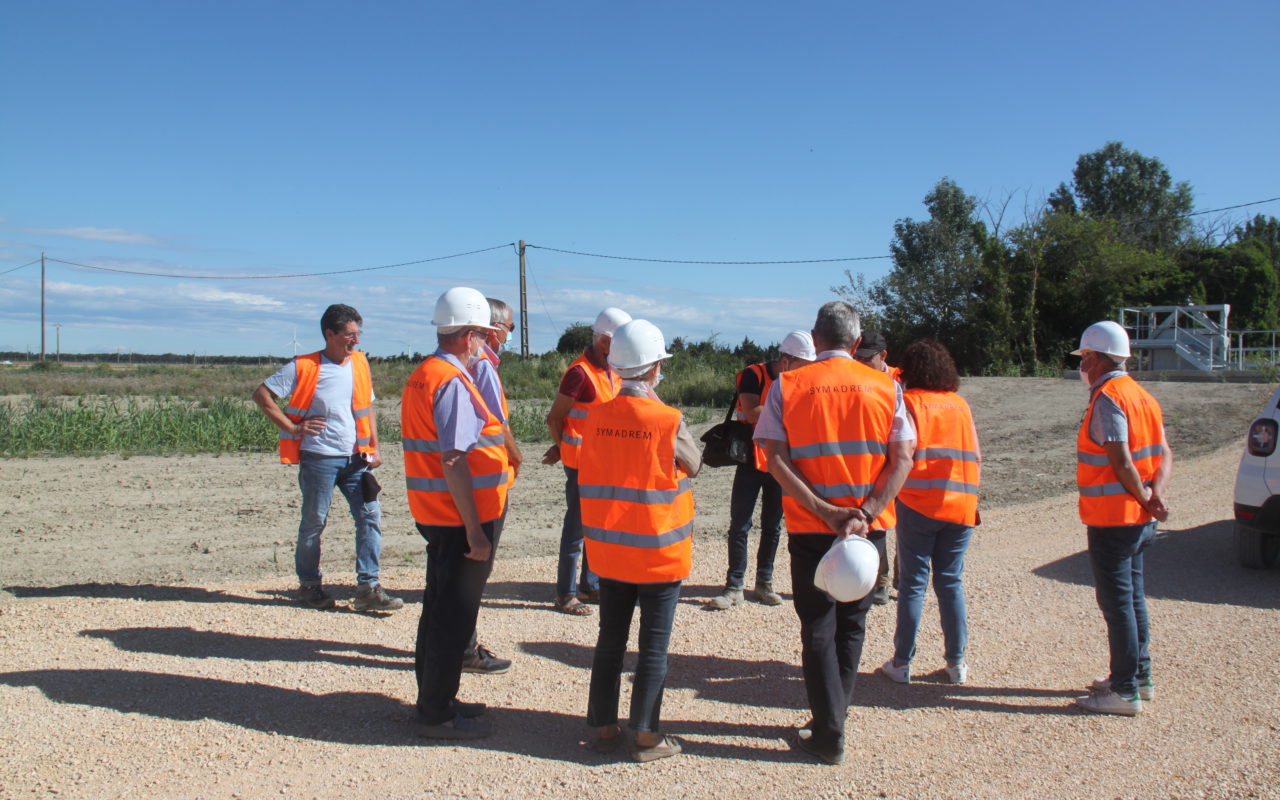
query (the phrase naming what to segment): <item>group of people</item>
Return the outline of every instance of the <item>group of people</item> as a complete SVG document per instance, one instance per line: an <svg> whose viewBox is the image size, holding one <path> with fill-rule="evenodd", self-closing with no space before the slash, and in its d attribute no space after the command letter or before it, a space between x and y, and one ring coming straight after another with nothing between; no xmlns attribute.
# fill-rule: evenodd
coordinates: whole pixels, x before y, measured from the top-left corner
<svg viewBox="0 0 1280 800"><path fill-rule="evenodd" d="M838 300L821 306L811 329L786 335L776 361L748 366L737 378L737 418L753 426L754 460L737 468L733 482L725 589L707 604L719 612L743 603L750 531L757 498L764 496L753 598L768 606L785 602L773 585L773 564L785 519L793 603L801 628L803 674L811 719L796 731L793 746L826 764L842 763L846 722L861 659L867 612L898 587L894 654L879 671L894 682L910 683L924 596L931 575L942 622L945 661L940 679L962 684L968 679L964 560L978 515L981 452L975 426L948 349L932 339L912 342L890 368L883 336L863 332L855 309ZM680 587L691 571L694 501L690 482L702 466L701 454L678 410L663 403L656 392L668 354L659 328L611 307L595 318L592 343L566 370L546 421L553 442L541 462L564 465L566 503L553 606L567 615L600 615L587 707L592 749L609 754L628 746L632 759L644 762L679 754L681 742L661 731L662 697ZM460 286L441 294L434 311L438 347L405 382L401 421L409 509L427 546L426 584L415 652L418 693L415 733L431 739L471 739L492 733L486 706L457 699L462 671L504 672L511 666L477 642L476 622L522 457L507 422L509 410L498 372L498 353L514 327L509 305ZM1111 652L1110 674L1093 682L1077 703L1091 712L1134 715L1153 697L1142 555L1168 511L1165 499L1172 461L1158 403L1125 373L1129 339L1117 324L1103 321L1085 330L1077 353L1091 398L1077 440L1078 501ZM357 347L362 319L350 306L334 305L321 317L326 349L293 359L258 388L253 398L280 430L280 460L298 465L303 511L295 557L302 602L320 610L335 606L322 584L319 541L335 486L346 496L356 527L357 610L390 612L404 605L379 584L380 512L372 471L381 461L368 363ZM862 598L840 602L814 583L820 564L838 538L864 536L880 555L879 580ZM623 659L637 606L639 638L627 737L618 717ZM892 582L886 545L888 532L897 540Z"/></svg>

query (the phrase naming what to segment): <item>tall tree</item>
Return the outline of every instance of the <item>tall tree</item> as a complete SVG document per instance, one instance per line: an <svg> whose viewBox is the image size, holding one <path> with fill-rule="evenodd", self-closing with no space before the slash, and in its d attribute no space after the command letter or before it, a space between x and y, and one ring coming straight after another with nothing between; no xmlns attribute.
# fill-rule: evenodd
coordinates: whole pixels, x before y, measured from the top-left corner
<svg viewBox="0 0 1280 800"><path fill-rule="evenodd" d="M1173 248L1180 243L1191 226L1187 217L1193 207L1192 190L1187 182L1175 183L1161 160L1125 148L1122 143L1113 141L1098 150L1079 156L1073 175L1072 194L1068 196L1063 185L1050 199L1050 207L1057 211L1070 211L1077 207L1080 212L1094 219L1108 219L1117 222L1117 236L1127 243L1150 250Z"/></svg>
<svg viewBox="0 0 1280 800"><path fill-rule="evenodd" d="M1004 354L993 350L993 345L1007 341L1002 331L993 339L990 318L1005 301L1002 276L994 272L986 226L977 218L978 202L949 178L944 178L924 197L929 219L921 221L906 218L897 220L891 250L894 265L890 273L871 287L871 299L880 309L890 346L901 347L913 340L927 335L948 344L961 370L981 373Z"/></svg>

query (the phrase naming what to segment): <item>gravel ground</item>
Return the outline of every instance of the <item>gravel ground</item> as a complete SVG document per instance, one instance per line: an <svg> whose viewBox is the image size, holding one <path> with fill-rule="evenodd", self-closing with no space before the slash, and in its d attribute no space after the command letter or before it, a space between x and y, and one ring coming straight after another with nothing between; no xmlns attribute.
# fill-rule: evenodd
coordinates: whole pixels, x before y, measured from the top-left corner
<svg viewBox="0 0 1280 800"><path fill-rule="evenodd" d="M1280 570L1250 571L1236 566L1231 539L1231 489L1244 428L1269 388L1156 383L1177 453L1172 516L1149 555L1148 584L1158 696L1137 719L1084 715L1070 705L1087 681L1106 672L1106 644L1070 486L1070 446L1083 398L1064 381L967 381L987 454L983 519L968 558L971 683L957 688L926 673L943 665L936 613L930 597L911 686L893 684L872 672L891 653L892 607L874 609L853 709L848 756L841 768L816 765L787 746L793 728L806 719L795 617L790 608L749 604L721 614L701 610L723 581L729 470L709 470L694 481L699 513L694 568L678 612L664 712L664 727L686 741L686 755L646 765L595 755L582 746L594 620L556 614L549 607L563 474L535 465L523 473L479 624L483 642L516 664L506 676L464 675L462 698L489 703L497 732L491 739L461 746L423 743L410 735L413 647L422 577L421 548L397 491L388 491L383 583L410 604L392 615L312 611L292 605L291 531L298 508L293 474L261 456L0 461L9 500L0 514L0 797L578 797L654 795L665 797L1280 797L1280 615ZM326 568L339 597L352 595L350 523L338 515L327 537ZM391 453L384 485L398 487L398 453ZM785 550L779 556L780 590L788 591Z"/></svg>

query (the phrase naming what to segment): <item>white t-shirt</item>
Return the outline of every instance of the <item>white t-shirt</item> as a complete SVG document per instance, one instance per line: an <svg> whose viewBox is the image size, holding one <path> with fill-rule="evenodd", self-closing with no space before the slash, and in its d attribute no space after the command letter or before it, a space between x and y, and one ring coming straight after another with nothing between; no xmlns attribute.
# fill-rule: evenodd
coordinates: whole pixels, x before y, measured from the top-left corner
<svg viewBox="0 0 1280 800"><path fill-rule="evenodd" d="M353 367L351 359L345 365L335 363L321 352L317 386L307 416L325 418L325 427L316 435L304 434L299 448L303 451L330 456L349 456L356 451L356 426L351 407L354 389ZM290 398L297 385L296 360L291 360L263 383L277 397Z"/></svg>

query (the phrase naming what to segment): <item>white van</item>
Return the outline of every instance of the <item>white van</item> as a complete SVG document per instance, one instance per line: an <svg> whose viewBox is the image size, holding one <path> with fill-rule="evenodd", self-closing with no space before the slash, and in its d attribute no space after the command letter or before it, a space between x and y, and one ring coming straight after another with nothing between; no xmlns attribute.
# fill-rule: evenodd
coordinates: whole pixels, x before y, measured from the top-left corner
<svg viewBox="0 0 1280 800"><path fill-rule="evenodd" d="M1234 498L1235 538L1238 557L1242 565L1252 568L1268 568L1280 562L1280 456L1277 452L1277 439L1280 435L1280 387L1269 400L1262 413L1249 427L1245 450L1238 469Z"/></svg>

